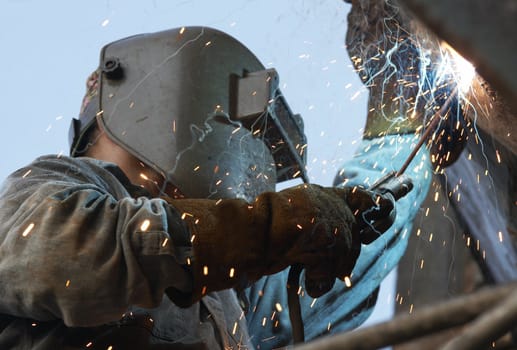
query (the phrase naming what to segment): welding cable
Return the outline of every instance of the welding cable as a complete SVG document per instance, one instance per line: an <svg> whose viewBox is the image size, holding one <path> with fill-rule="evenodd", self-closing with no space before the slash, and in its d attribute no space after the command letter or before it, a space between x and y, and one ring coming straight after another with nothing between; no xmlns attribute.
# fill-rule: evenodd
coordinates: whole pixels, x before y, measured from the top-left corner
<svg viewBox="0 0 517 350"><path fill-rule="evenodd" d="M302 318L300 302L298 292L300 285L300 277L302 269L302 265L296 264L291 266L288 274L287 289L288 306L289 310L289 316L291 324L293 340L293 344L303 343L305 339L304 332L304 326Z"/></svg>

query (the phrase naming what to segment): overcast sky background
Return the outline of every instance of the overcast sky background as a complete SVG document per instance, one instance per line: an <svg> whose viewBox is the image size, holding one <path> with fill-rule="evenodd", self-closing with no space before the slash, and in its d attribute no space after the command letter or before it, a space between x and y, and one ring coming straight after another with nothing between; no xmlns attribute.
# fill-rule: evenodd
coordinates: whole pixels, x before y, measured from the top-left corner
<svg viewBox="0 0 517 350"><path fill-rule="evenodd" d="M191 25L210 26L229 33L250 48L266 66L276 68L280 76L281 88L293 111L303 116L309 144L308 153L309 176L312 182L329 186L341 164L351 156L361 136L361 129L365 122L367 93L352 69L344 44L346 21L349 5L340 0L151 0L145 1L121 0L72 1L68 0L0 0L0 39L1 44L0 66L2 79L0 99L2 125L0 129L0 178L4 179L7 175L42 154L68 154L68 129L71 118L77 116L85 87L85 79L98 65L99 51L104 44L131 35ZM375 315L370 322L375 322L390 316L394 298L393 273L382 289Z"/></svg>

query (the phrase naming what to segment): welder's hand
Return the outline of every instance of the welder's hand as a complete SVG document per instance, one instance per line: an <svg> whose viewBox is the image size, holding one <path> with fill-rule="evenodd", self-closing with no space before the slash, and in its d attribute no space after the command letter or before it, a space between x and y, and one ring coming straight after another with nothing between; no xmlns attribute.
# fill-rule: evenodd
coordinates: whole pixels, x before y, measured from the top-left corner
<svg viewBox="0 0 517 350"><path fill-rule="evenodd" d="M360 250L357 243L367 244L371 243L389 228L393 224L395 217L395 209L394 205L395 201L392 196L388 194L382 195L357 187L340 189L347 195L340 193L339 195L344 199L354 218L353 223L349 226L350 234L353 240L353 252L358 254ZM341 266L345 269L340 269L340 265L321 258L321 265L312 267L310 266L306 267L305 276L305 287L309 295L313 297L318 297L329 291L333 286L336 278L342 279L347 276L349 276L353 266ZM339 250L333 253L340 254ZM333 255L329 253L329 258ZM332 190L338 190L336 187Z"/></svg>
<svg viewBox="0 0 517 350"><path fill-rule="evenodd" d="M361 245L360 230L355 229L355 218L352 209L357 206L357 198L351 189L326 188L315 185L305 185L299 187L286 190L279 193L276 203L283 207L281 203L287 201L292 207L284 218L278 216L277 221L278 229L273 229L272 232L276 238L279 247L284 246L285 254L279 253L279 257L284 256L286 260L279 262L291 265L298 264L305 268L305 289L310 296L318 297L330 290L334 284L336 277L342 279L350 274L359 255ZM299 232L292 231L293 225Z"/></svg>

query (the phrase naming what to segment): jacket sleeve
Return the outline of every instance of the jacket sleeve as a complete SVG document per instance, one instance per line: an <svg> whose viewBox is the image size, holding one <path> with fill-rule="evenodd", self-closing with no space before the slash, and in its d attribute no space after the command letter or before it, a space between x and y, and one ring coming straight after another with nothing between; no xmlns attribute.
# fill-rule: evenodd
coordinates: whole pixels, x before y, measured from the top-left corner
<svg viewBox="0 0 517 350"><path fill-rule="evenodd" d="M61 318L67 326L92 326L117 321L131 304L149 308L158 306L167 288L174 290L174 295L189 295L192 287L191 277L187 264L190 253L190 237L178 214L161 199L135 198L124 195L124 187L112 173L93 163L62 157L42 157L27 167L16 172L7 179L0 193L0 313L44 321Z"/></svg>
<svg viewBox="0 0 517 350"><path fill-rule="evenodd" d="M350 283L346 284L337 280L332 290L315 300L304 293L300 297L306 342L326 334L333 334L353 329L362 324L370 315L376 303L378 289L382 281L397 264L405 251L412 228L412 222L427 194L430 185L432 172L428 151L422 148L406 172L413 180L414 188L410 193L396 202L397 215L393 226L371 244L362 246L359 257L350 277ZM287 303L286 289L288 269L281 273L263 278L246 290L246 295L249 300L251 312L247 315L250 333L256 335L253 339L256 346L265 346L271 348L288 345L292 338ZM346 162L336 178L334 186L352 186L359 185L367 188L388 171L399 170L418 140L418 136L408 135L392 135L370 140L363 140L353 158Z"/></svg>

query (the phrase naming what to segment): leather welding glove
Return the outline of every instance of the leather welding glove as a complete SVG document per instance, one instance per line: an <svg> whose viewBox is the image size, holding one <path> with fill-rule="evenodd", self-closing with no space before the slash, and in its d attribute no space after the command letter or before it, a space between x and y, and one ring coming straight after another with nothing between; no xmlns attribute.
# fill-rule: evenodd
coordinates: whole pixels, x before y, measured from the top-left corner
<svg viewBox="0 0 517 350"><path fill-rule="evenodd" d="M365 244L371 243L392 226L396 216L395 203L394 197L389 193L372 192L358 187L345 188L348 192L346 202L354 217L354 221L350 228L353 237L359 237L360 243ZM329 291L334 285L336 278L343 280L345 277L350 275L351 270L346 274L331 275L327 271L333 271L333 262L330 260L321 260L321 265L316 268L306 268L305 273L305 288L307 292L311 297L315 298L319 297Z"/></svg>
<svg viewBox="0 0 517 350"><path fill-rule="evenodd" d="M308 294L322 295L319 281L333 281L326 284L329 290L336 278L343 278L351 273L359 254L361 243L360 231L364 224L358 219L364 211L375 208L378 221L382 222L393 209L393 203L370 192L357 188L353 189L325 188L315 185L304 185L277 192L267 192L259 195L252 204L240 199L228 199L218 200L182 199L170 201L171 205L182 214L192 232L193 256L191 265L194 285L193 298L197 300L210 291L226 289L254 281L265 275L276 273L291 265L298 264L306 269L306 277L316 283L308 283ZM314 292L309 290L314 285Z"/></svg>

